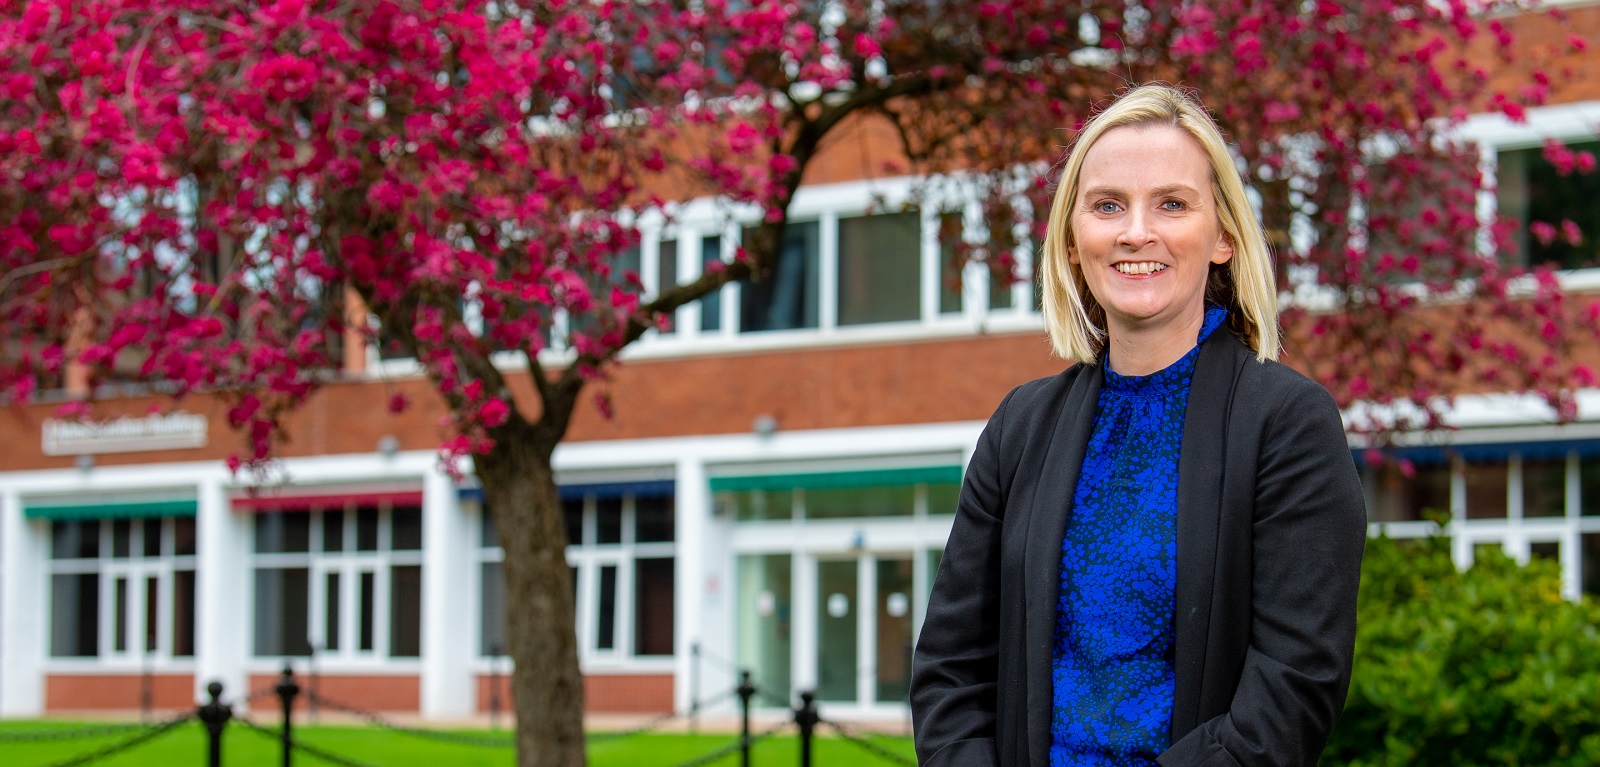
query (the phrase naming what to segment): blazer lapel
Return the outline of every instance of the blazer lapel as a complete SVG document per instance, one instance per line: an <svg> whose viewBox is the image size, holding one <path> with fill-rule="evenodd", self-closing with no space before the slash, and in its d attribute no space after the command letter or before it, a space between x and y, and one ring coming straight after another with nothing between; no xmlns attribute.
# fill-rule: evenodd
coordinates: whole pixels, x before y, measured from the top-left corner
<svg viewBox="0 0 1600 767"><path fill-rule="evenodd" d="M1241 353L1249 350L1224 327L1203 345L1197 360L1186 411L1177 490L1177 542L1175 619L1176 629L1174 706L1169 739L1173 742L1197 726L1210 617L1226 452L1227 423Z"/></svg>
<svg viewBox="0 0 1600 767"><path fill-rule="evenodd" d="M1037 486L1028 515L1027 541L1024 553L1024 668L1026 673L1027 751L1030 764L1048 764L1053 703L1052 661L1060 576L1061 550L1067 516L1070 512L1078 474L1094 422L1103 373L1099 366L1082 371L1068 392L1035 477Z"/></svg>

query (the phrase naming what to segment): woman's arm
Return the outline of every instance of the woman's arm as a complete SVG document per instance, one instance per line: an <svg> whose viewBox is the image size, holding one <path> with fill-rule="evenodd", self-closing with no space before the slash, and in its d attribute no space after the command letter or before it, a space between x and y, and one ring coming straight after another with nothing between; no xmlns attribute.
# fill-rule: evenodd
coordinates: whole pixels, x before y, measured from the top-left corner
<svg viewBox="0 0 1600 767"><path fill-rule="evenodd" d="M1357 589L1365 540L1365 501L1333 398L1321 386L1297 376L1263 426L1257 469L1253 533L1252 618L1250 644L1229 712L1205 722L1175 743L1159 760L1162 765L1234 767L1315 765L1345 702L1353 657Z"/></svg>
<svg viewBox="0 0 1600 767"><path fill-rule="evenodd" d="M998 460L1003 415L1012 395L1008 395L992 416L979 439L965 475L956 517L933 587L915 653L910 697L914 721L915 743L920 765L997 766L996 735L1001 534L1005 489Z"/></svg>

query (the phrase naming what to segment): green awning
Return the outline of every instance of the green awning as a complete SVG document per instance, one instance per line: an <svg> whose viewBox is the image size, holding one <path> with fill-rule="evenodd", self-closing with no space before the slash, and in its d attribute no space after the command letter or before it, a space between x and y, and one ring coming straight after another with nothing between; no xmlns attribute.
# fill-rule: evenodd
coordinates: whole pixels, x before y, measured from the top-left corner
<svg viewBox="0 0 1600 767"><path fill-rule="evenodd" d="M941 466L889 469L713 477L709 480L712 492L733 491L785 490L797 488L826 489L914 485L919 483L940 484L959 484L962 480L962 468L958 466Z"/></svg>
<svg viewBox="0 0 1600 767"><path fill-rule="evenodd" d="M31 519L66 520L178 517L196 517L198 503L196 499L120 500L108 499L99 500L75 499L71 502L55 499L24 503L24 516Z"/></svg>

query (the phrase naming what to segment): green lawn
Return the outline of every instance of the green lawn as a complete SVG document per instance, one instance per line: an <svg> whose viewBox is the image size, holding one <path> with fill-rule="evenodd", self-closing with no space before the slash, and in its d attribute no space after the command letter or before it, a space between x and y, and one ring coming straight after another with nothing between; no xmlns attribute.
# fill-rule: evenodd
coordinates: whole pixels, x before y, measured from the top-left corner
<svg viewBox="0 0 1600 767"><path fill-rule="evenodd" d="M512 750L484 748L436 741L370 727L296 726L296 739L334 754L373 767L399 767L445 765L453 767L508 767L513 764ZM735 741L734 734L642 734L610 739L598 735L589 750L591 767L671 767L717 750ZM0 721L0 763L8 767L45 767L111 746L138 733L133 730L86 739L27 742L8 738L17 734L70 730L94 724L52 721ZM207 742L201 724L192 721L130 750L86 764L109 767L205 767ZM282 760L277 742L235 723L229 725L224 736L223 767L278 767ZM836 737L819 737L813 746L815 766L852 765L896 767L895 763ZM791 727L785 734L759 740L752 750L752 763L758 767L788 767L798 764L798 740ZM870 741L909 760L914 758L909 738L873 736ZM320 767L329 763L308 754L296 753L293 763ZM509 741L509 733L462 732L474 738L499 737ZM736 751L711 764L738 765Z"/></svg>

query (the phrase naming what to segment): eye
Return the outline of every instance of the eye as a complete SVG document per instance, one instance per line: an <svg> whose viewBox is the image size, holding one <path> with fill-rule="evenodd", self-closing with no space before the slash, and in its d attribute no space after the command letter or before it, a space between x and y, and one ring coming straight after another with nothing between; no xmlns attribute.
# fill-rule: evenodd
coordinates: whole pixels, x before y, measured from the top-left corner
<svg viewBox="0 0 1600 767"><path fill-rule="evenodd" d="M1116 202L1106 200L1094 204L1092 208L1097 213L1109 214L1118 212L1121 208Z"/></svg>
<svg viewBox="0 0 1600 767"><path fill-rule="evenodd" d="M1171 211L1180 211L1186 209L1187 205L1184 201L1176 199L1169 199L1162 202L1160 206L1162 210Z"/></svg>

